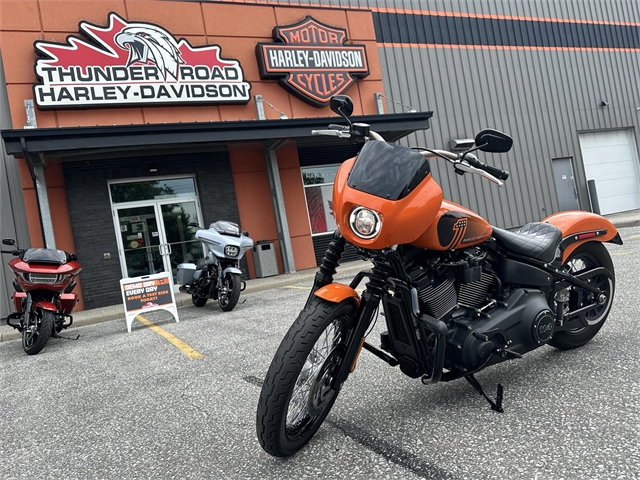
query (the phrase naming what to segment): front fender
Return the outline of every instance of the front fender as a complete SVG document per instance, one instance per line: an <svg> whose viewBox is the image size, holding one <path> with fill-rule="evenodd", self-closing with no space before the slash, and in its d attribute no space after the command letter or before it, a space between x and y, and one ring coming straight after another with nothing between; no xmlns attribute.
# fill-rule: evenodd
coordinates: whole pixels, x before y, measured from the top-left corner
<svg viewBox="0 0 640 480"><path fill-rule="evenodd" d="M224 269L222 274L224 278L224 276L228 273L235 274L242 274L242 272L239 268L233 267L228 267Z"/></svg>
<svg viewBox="0 0 640 480"><path fill-rule="evenodd" d="M315 291L314 295L329 302L338 303L348 298L353 298L358 306L360 303L360 297L354 288L343 284L333 283L322 287Z"/></svg>
<svg viewBox="0 0 640 480"><path fill-rule="evenodd" d="M591 241L595 241L606 242L613 241L614 243L621 242L617 229L609 220L599 215L590 212L580 211L567 211L557 213L549 216L542 220L542 222L547 222L557 227L561 230L563 239L561 245L562 249L562 263L564 263L575 249L582 244Z"/></svg>

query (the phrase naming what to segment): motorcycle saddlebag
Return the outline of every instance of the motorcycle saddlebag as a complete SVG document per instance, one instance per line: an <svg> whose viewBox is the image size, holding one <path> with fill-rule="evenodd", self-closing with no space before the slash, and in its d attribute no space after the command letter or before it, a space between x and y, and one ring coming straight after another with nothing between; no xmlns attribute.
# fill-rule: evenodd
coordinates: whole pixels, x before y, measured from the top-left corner
<svg viewBox="0 0 640 480"><path fill-rule="evenodd" d="M196 265L192 263L183 263L178 265L177 270L177 283L180 285L185 285L193 283L194 274L196 270Z"/></svg>

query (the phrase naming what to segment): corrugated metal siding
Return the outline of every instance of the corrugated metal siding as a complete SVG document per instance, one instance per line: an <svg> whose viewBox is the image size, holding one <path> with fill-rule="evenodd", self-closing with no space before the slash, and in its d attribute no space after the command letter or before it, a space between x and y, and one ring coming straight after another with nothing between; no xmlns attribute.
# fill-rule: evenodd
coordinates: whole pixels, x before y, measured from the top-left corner
<svg viewBox="0 0 640 480"><path fill-rule="evenodd" d="M433 162L434 174L441 184L447 198L472 208L497 226L511 227L537 220L559 209L552 175L551 158L574 157L580 205L587 210L589 203L585 175L577 132L633 127L636 143L639 139L640 73L640 12L637 0L540 0L525 2L518 0L277 0L269 3L289 5L318 5L373 9L386 96L417 109L435 111L431 130L413 135L400 143L446 148L450 139L472 137L482 128L493 127L508 133L514 137L514 149L506 155L481 154L484 161L511 171L511 177L501 189L478 178L460 177L445 165ZM401 111L400 105L387 101L389 112ZM406 42L393 47L381 46L399 39ZM396 37L391 34L391 22L396 22ZM610 103L608 107L599 107L601 99ZM429 41L440 45L418 44Z"/></svg>
<svg viewBox="0 0 640 480"><path fill-rule="evenodd" d="M471 137L482 128L491 127L507 132L514 137L514 149L506 155L482 155L487 162L510 171L512 175L501 190L479 179L461 178L445 166L434 161L435 176L440 180L446 196L475 210L495 225L509 227L537 220L559 209L552 177L551 158L565 156L576 157L576 173L581 207L588 208L587 188L578 139L578 131L631 127L638 127L637 107L640 103L637 79L640 72L640 51L612 51L470 48L449 45L382 47L380 53L386 95L420 110L429 109L435 111L431 130L413 135L406 143L446 147L450 139ZM635 48L640 45L640 25L600 25L575 23L522 21L502 17L499 22L466 17L467 34L461 37L448 36L449 41L475 44L484 43L533 46ZM574 18L638 22L637 2L482 2L483 8L476 2L397 2L393 6L438 11L473 11L510 17ZM417 30L443 25L443 18L423 16L420 22L412 21ZM378 42L389 43L390 30L381 28L382 19L378 16ZM462 18L450 17L450 25L465 25ZM436 36L423 32L416 35L416 39ZM388 102L391 111L396 111L398 105ZM610 105L605 108L598 106L605 99ZM406 16L396 15L395 21L406 20ZM492 32L480 31L492 27Z"/></svg>

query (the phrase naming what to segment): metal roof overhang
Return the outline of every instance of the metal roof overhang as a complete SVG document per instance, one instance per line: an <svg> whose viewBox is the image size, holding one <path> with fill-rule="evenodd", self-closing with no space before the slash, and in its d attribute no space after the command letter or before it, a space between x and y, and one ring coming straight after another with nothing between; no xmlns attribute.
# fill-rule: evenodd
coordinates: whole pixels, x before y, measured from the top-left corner
<svg viewBox="0 0 640 480"><path fill-rule="evenodd" d="M215 149L231 143L251 143L260 142L267 146L280 145L289 140L295 140L300 146L313 146L346 145L347 141L336 137L314 136L310 132L315 129L326 129L330 123L345 123L340 117L309 118L276 120L250 120L198 123L157 124L23 129L2 130L1 134L7 153L19 157L27 157L65 161L77 160L81 157L102 158L136 152L155 154L161 152L174 153L189 149ZM358 116L351 117L351 121L369 124L373 130L379 133L388 141L392 142L418 130L428 129L433 112L417 112Z"/></svg>

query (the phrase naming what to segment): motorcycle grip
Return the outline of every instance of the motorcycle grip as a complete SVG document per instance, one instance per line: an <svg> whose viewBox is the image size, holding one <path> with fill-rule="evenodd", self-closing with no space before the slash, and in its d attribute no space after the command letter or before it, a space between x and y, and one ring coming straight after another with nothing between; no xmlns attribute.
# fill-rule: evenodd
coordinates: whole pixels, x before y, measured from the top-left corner
<svg viewBox="0 0 640 480"><path fill-rule="evenodd" d="M501 180L507 180L509 176L509 172L487 165L483 165L481 168L488 173Z"/></svg>

